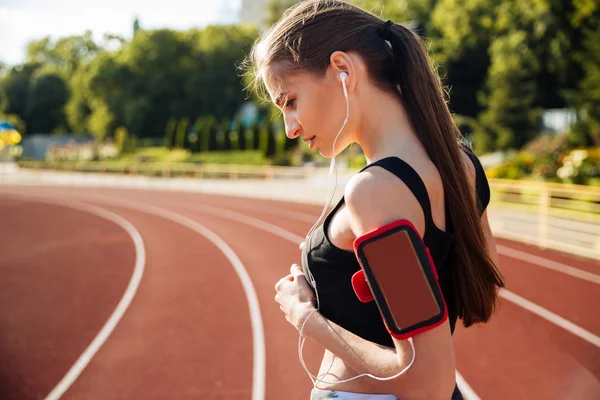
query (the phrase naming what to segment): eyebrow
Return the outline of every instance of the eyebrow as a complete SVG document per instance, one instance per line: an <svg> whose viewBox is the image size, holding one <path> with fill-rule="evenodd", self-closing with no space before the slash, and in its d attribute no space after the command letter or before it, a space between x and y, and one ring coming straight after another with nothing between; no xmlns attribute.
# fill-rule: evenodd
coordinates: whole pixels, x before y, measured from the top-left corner
<svg viewBox="0 0 600 400"><path fill-rule="evenodd" d="M275 101L275 104L280 107L282 106L280 104L282 100L287 94L287 92L283 92L279 94Z"/></svg>

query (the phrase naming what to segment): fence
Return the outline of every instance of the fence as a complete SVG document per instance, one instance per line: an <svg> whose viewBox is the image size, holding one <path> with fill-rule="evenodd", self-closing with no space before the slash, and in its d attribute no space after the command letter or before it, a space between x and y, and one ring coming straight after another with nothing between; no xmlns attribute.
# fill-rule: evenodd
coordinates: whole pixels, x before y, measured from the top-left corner
<svg viewBox="0 0 600 400"><path fill-rule="evenodd" d="M594 258L600 259L600 187L514 180L489 179L492 190L491 212L494 231L501 233L505 236L545 247L550 247Z"/></svg>

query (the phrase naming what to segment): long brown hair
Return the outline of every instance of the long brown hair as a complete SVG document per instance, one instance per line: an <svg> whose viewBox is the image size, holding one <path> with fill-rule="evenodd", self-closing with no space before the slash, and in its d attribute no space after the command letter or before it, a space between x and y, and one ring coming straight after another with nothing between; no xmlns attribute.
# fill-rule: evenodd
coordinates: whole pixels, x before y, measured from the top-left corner
<svg viewBox="0 0 600 400"><path fill-rule="evenodd" d="M311 72L322 77L329 65L331 54L335 51L354 52L360 55L366 64L370 79L380 88L397 94L405 108L415 131L441 176L444 187L446 207L453 223L455 239L450 262L459 267L452 275L457 311L465 326L488 321L496 309L498 299L497 288L504 287L504 281L497 267L488 255L474 192L470 186L460 152L461 136L448 109L442 84L419 36L401 25L395 24L390 27L386 42L381 37L382 19L342 0L314 0L302 2L287 10L280 21L262 35L254 46L249 61L254 70L255 84L264 90L264 80L270 77L265 74L293 74L297 72Z"/></svg>

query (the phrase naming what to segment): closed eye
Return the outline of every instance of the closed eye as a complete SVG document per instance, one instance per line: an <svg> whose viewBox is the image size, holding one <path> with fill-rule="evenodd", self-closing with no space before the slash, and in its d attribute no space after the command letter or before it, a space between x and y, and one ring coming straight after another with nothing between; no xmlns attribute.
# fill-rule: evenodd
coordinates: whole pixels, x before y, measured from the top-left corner
<svg viewBox="0 0 600 400"><path fill-rule="evenodd" d="M291 100L286 101L285 106L285 108L292 107L295 103L296 100L295 99L291 99Z"/></svg>

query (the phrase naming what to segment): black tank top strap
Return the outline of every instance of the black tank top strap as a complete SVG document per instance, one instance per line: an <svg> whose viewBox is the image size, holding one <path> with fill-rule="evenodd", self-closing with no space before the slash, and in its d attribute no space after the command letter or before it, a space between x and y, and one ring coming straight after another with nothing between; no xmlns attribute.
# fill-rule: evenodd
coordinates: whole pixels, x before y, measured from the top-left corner
<svg viewBox="0 0 600 400"><path fill-rule="evenodd" d="M404 182L418 200L423 210L427 226L431 225L432 221L430 201L426 187L420 176L408 163L397 157L391 156L374 162L361 169L359 173L374 166L378 166L397 176L400 180Z"/></svg>

